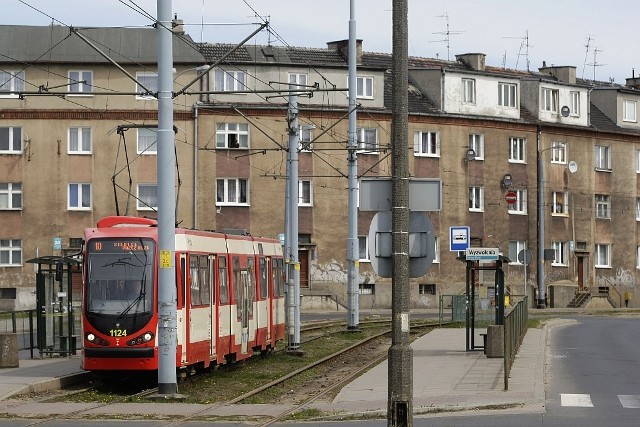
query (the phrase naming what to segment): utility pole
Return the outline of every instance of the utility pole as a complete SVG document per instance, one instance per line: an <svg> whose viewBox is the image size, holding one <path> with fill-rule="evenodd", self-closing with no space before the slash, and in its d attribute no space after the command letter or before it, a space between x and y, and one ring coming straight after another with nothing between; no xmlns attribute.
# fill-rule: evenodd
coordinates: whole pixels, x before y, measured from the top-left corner
<svg viewBox="0 0 640 427"><path fill-rule="evenodd" d="M413 427L413 353L410 345L409 310L409 204L408 141L408 0L393 0L392 25L393 29L392 54L392 183L393 190L392 203L392 343L388 355L388 427Z"/></svg>
<svg viewBox="0 0 640 427"><path fill-rule="evenodd" d="M347 251L348 267L347 293L348 297L348 319L347 326L348 330L355 331L359 330L359 250L358 241L357 176L357 148L356 101L357 93L356 70L357 53L356 40L355 0L350 0L349 42L348 53L348 90L349 102L348 141L348 243Z"/></svg>
<svg viewBox="0 0 640 427"><path fill-rule="evenodd" d="M157 180L158 210L158 317L158 396L169 396L177 394L176 358L177 344L177 317L174 254L175 250L175 153L174 149L175 139L173 127L173 95L172 0L157 0L158 76Z"/></svg>

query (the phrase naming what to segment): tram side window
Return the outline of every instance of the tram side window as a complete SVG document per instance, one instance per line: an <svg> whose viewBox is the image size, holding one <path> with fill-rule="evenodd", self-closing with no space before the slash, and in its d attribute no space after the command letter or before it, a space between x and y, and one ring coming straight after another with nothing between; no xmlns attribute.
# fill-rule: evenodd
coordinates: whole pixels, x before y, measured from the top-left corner
<svg viewBox="0 0 640 427"><path fill-rule="evenodd" d="M254 274L249 274L248 277L249 282L248 287L249 296L248 294L249 306L249 315L252 316L253 314L253 302L257 299L255 298L256 292L256 283ZM252 257L248 261L248 266L249 272L255 272L255 261Z"/></svg>
<svg viewBox="0 0 640 427"><path fill-rule="evenodd" d="M208 256L204 255L199 257L200 287L200 301L201 305L210 305L210 275L209 260Z"/></svg>
<svg viewBox="0 0 640 427"><path fill-rule="evenodd" d="M262 256L259 260L260 267L259 268L260 292L260 296L262 300L267 299L269 295L268 288L268 266L267 259Z"/></svg>
<svg viewBox="0 0 640 427"><path fill-rule="evenodd" d="M190 259L191 284L190 288L191 300L191 306L208 305L210 296L209 289L209 278L208 257L205 255L193 255Z"/></svg>
<svg viewBox="0 0 640 427"><path fill-rule="evenodd" d="M219 289L220 299L220 304L227 304L229 301L228 278L227 265L227 257L219 257L218 260L218 276L220 291Z"/></svg>
<svg viewBox="0 0 640 427"><path fill-rule="evenodd" d="M280 297L284 296L284 287L283 264L283 259L278 258L273 260L273 268L274 294L275 297Z"/></svg>
<svg viewBox="0 0 640 427"><path fill-rule="evenodd" d="M242 292L241 277L240 264L239 257L235 256L233 258L233 277L234 297L236 304L237 311L237 315L239 322L242 318L242 311L243 297Z"/></svg>

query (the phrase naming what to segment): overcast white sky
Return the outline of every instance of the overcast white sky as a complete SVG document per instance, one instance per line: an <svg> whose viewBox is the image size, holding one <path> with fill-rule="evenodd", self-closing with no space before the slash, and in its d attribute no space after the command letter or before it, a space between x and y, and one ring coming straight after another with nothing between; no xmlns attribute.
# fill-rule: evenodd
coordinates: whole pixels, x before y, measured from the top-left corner
<svg viewBox="0 0 640 427"><path fill-rule="evenodd" d="M605 81L611 78L622 84L635 67L636 75L640 74L640 34L638 20L640 6L636 0L454 0L409 0L409 55L455 59L456 54L475 52L485 53L487 65L524 69L537 70L545 60L547 65L575 65L577 77L592 78ZM172 0L172 9L185 23L185 30L197 41L234 43L242 40L256 28L256 13L269 19L276 36L262 32L253 39L252 43L324 48L328 41L347 39L350 14L350 0ZM60 24L78 26L144 26L150 23L141 10L155 17L157 0L3 0L3 14L0 24L29 25L49 25L54 18ZM364 51L392 53L392 0L355 0L357 38L363 39ZM447 47L447 16L449 25L449 53Z"/></svg>

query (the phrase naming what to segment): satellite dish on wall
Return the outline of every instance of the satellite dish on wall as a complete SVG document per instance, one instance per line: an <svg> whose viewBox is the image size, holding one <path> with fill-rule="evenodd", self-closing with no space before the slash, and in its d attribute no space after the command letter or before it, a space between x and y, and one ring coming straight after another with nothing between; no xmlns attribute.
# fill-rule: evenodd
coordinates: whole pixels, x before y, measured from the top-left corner
<svg viewBox="0 0 640 427"><path fill-rule="evenodd" d="M568 117L570 113L570 110L568 106L563 106L561 109L561 115L564 117Z"/></svg>
<svg viewBox="0 0 640 427"><path fill-rule="evenodd" d="M576 162L574 161L570 161L568 165L568 168L571 173L575 173L578 169L578 166Z"/></svg>

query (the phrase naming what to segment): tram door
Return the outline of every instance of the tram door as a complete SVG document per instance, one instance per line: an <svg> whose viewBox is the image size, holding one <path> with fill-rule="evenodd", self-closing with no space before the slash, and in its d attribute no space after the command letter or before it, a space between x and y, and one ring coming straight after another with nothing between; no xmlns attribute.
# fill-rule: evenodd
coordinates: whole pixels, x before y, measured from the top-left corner
<svg viewBox="0 0 640 427"><path fill-rule="evenodd" d="M251 302L249 300L250 293L249 292L249 275L247 270L241 270L241 291L242 295L241 312L241 340L242 348L241 350L243 354L246 354L248 350L249 318L249 311Z"/></svg>

